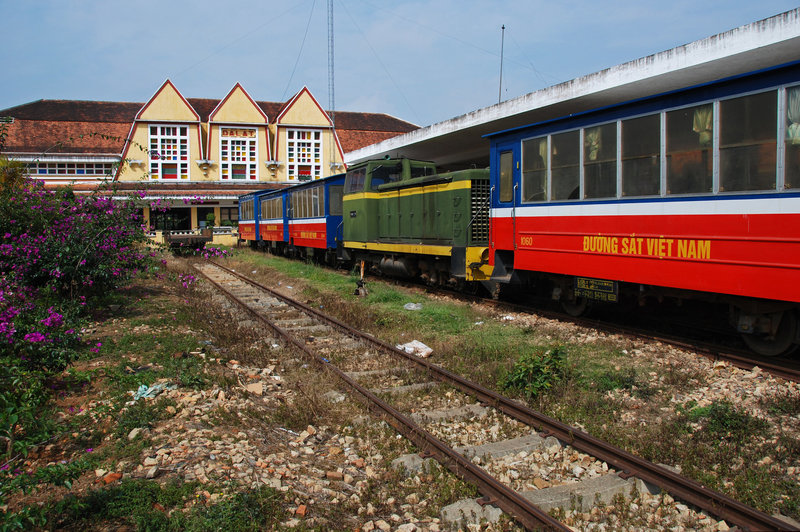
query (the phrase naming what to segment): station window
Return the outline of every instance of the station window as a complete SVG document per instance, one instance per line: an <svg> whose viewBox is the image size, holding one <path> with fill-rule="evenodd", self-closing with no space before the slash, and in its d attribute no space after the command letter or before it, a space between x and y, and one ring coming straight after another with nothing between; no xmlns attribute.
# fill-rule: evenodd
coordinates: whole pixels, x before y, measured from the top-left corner
<svg viewBox="0 0 800 532"><path fill-rule="evenodd" d="M258 131L254 128L242 128L220 127L220 178L224 180L258 180L258 152L257 148L258 138Z"/></svg>
<svg viewBox="0 0 800 532"><path fill-rule="evenodd" d="M796 189L800 188L800 86L795 87L791 87L786 90L786 124L785 157L784 165L785 171L785 189Z"/></svg>
<svg viewBox="0 0 800 532"><path fill-rule="evenodd" d="M622 196L651 196L660 194L660 147L661 143L660 124L660 114L656 114L622 121L621 129L622 185Z"/></svg>
<svg viewBox="0 0 800 532"><path fill-rule="evenodd" d="M172 208L166 211L160 212L151 210L150 215L151 224L155 230L167 230L171 231L178 230L191 230L191 208Z"/></svg>
<svg viewBox="0 0 800 532"><path fill-rule="evenodd" d="M317 130L288 129L287 134L287 172L289 180L295 180L306 181L322 177L322 148L321 132Z"/></svg>
<svg viewBox="0 0 800 532"><path fill-rule="evenodd" d="M60 163L38 162L32 162L27 165L28 175L32 177L50 175L57 175L95 177L112 176L113 165L110 163Z"/></svg>
<svg viewBox="0 0 800 532"><path fill-rule="evenodd" d="M713 135L713 105L707 104L700 106L680 109L666 113L667 129L666 147L667 167L667 194L708 193L712 192L713 180L713 159L712 155Z"/></svg>
<svg viewBox="0 0 800 532"><path fill-rule="evenodd" d="M720 192L759 190L776 190L776 164L777 94L773 91L721 101L720 106Z"/></svg>
<svg viewBox="0 0 800 532"><path fill-rule="evenodd" d="M609 198L616 197L617 181L617 143L616 122L584 129L584 189L586 198Z"/></svg>
<svg viewBox="0 0 800 532"><path fill-rule="evenodd" d="M225 226L224 222L230 222L235 226L238 222L238 209L235 207L220 207L220 223Z"/></svg>
<svg viewBox="0 0 800 532"><path fill-rule="evenodd" d="M578 130L554 135L551 138L551 153L552 199L557 200L565 200L580 199L580 190L579 157L580 153L579 132Z"/></svg>
<svg viewBox="0 0 800 532"><path fill-rule="evenodd" d="M538 138L527 140L522 143L522 202L530 202L547 201L547 157L548 153L547 142L547 137Z"/></svg>
<svg viewBox="0 0 800 532"><path fill-rule="evenodd" d="M151 179L189 179L189 174L188 160L189 156L188 126L172 126L150 125L149 130L150 162Z"/></svg>

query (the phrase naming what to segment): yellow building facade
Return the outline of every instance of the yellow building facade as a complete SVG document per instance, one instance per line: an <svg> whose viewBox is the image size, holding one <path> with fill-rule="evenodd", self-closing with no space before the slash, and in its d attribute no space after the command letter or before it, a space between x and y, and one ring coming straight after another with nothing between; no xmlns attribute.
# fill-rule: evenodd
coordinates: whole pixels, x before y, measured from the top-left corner
<svg viewBox="0 0 800 532"><path fill-rule="evenodd" d="M159 183L254 183L263 182L289 184L321 178L343 170L343 151L330 118L306 87L281 107L254 101L238 82L208 115L202 116L168 79L143 107L134 120L118 175L119 182L143 181ZM263 107L271 108L277 114L271 118ZM206 100L197 100L201 105Z"/></svg>

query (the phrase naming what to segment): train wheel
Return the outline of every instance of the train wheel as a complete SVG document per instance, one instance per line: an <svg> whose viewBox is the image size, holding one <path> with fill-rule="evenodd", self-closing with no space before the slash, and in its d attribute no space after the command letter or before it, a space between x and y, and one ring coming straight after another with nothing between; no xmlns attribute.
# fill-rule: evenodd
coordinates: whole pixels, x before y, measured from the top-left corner
<svg viewBox="0 0 800 532"><path fill-rule="evenodd" d="M794 342L797 336L798 323L797 314L791 311L783 312L775 335L761 334L742 334L742 338L745 344L753 351L761 356L770 357L790 353L798 346Z"/></svg>
<svg viewBox="0 0 800 532"><path fill-rule="evenodd" d="M574 317L578 317L584 314L588 306L588 300L583 297L579 297L572 301L567 300L563 298L560 302L563 309L567 314Z"/></svg>

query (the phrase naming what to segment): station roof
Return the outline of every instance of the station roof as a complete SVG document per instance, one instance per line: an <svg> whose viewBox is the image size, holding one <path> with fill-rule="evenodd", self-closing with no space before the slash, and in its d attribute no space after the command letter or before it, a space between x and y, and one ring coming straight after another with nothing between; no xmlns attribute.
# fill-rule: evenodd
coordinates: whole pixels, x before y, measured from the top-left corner
<svg viewBox="0 0 800 532"><path fill-rule="evenodd" d="M484 135L611 105L778 65L798 60L800 47L800 8L716 35L530 93L392 138L345 154L345 161L350 164L387 155L434 161L446 169L489 166L489 142Z"/></svg>
<svg viewBox="0 0 800 532"><path fill-rule="evenodd" d="M131 125L144 104L135 102L84 101L67 100L38 100L0 111L0 117L10 117L14 119L8 126L5 151L9 153L120 155L124 147L124 140L130 131ZM334 113L337 135L344 151L350 151L414 130L417 126L386 114L342 111ZM219 103L220 99L186 98L205 124L211 112ZM256 101L272 122L286 103Z"/></svg>

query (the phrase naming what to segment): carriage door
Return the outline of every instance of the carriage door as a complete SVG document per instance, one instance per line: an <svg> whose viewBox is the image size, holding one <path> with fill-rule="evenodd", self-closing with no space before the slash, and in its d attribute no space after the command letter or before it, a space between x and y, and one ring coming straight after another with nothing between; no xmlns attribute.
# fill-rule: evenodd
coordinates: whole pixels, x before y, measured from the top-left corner
<svg viewBox="0 0 800 532"><path fill-rule="evenodd" d="M510 144L500 144L497 149L498 157L497 161L499 168L497 194L498 208L498 222L494 227L497 233L492 236L498 249L516 249L516 208L520 166L519 143Z"/></svg>

